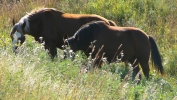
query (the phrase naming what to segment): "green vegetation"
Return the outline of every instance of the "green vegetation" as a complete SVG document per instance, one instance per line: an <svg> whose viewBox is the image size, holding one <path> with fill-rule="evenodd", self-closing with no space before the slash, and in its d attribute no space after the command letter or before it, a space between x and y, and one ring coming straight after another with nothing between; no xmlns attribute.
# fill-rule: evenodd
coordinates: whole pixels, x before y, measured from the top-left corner
<svg viewBox="0 0 177 100"><path fill-rule="evenodd" d="M68 100L85 100L89 99L94 100L103 100L101 99L110 100L149 100L176 100L177 98L177 42L177 4L176 0L22 0L22 2L11 2L15 0L3 0L0 4L0 100L17 100L21 99L30 100L38 100L40 99L45 100L49 99ZM62 60L63 52L64 51L58 50L59 56L52 62L46 52L40 44L35 43L33 37L28 36L26 43L21 47L18 55L15 55L12 51L11 40L9 36L10 30L12 26L12 20L14 17L17 21L28 12L38 7L52 7L67 13L94 13L103 16L116 22L120 26L132 26L140 28L145 31L148 35L152 35L155 39L163 59L163 63L166 74L163 78L151 68L150 79L146 80L144 76L138 85L129 79L120 78L128 73L125 69L124 64L120 63L114 63L110 66L106 65L101 69L97 69L87 73L82 73L81 69L87 61L87 58L80 52L77 53L78 57L73 61L69 59ZM120 68L117 72L116 68Z"/></svg>

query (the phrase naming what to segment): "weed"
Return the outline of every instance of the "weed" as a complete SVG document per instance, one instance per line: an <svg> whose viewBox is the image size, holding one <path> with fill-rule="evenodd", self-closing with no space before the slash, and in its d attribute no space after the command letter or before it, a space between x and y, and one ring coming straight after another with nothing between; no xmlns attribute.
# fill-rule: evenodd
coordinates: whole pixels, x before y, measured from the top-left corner
<svg viewBox="0 0 177 100"><path fill-rule="evenodd" d="M177 24L175 20L177 20L177 14L176 12L177 4L176 0L136 0L72 0L21 0L18 2L14 2L11 0L6 0L4 1L0 0L0 84L0 99L14 100L25 99L33 99L37 100L42 99L54 99L69 100L73 99L88 100L86 99L99 100L103 99L110 100L121 100L125 99L128 100L137 99L147 100L156 99L165 100L167 99L176 100L177 91L176 67L177 54L176 50L177 46L176 44L177 40L176 29ZM163 63L166 74L163 78L154 71L150 72L149 80L147 80L143 77L137 86L136 81L132 81L132 64L127 67L122 63L120 58L114 57L113 61L109 64L104 56L102 58L103 64L101 69L94 69L93 73L88 71L93 67L96 57L92 58L91 53L88 58L80 52L72 53L68 47L66 51L58 50L58 55L57 60L51 61L46 50L44 48L44 42L41 37L41 44L36 43L32 37L28 36L25 43L19 47L18 52L16 55L12 52L11 40L8 33L9 33L12 26L12 19L18 20L28 12L35 8L39 8L42 7L53 7L67 13L83 13L87 14L90 13L97 14L114 21L120 26L131 26L140 28L145 31L149 35L153 35L157 42L160 51L163 57L164 63ZM87 73L79 73L82 68L86 68ZM66 59L62 60L65 54ZM90 46L94 48L94 45Z"/></svg>

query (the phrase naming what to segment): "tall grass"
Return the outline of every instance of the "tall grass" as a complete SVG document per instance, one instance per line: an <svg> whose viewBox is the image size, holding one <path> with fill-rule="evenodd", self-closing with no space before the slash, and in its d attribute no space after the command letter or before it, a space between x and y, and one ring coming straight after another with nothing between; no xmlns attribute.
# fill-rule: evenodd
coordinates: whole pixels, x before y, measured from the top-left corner
<svg viewBox="0 0 177 100"><path fill-rule="evenodd" d="M177 71L176 63L177 59L177 51L176 53L177 45L177 37L176 32L177 22L176 24L177 16L177 4L176 0L110 0L23 0L20 2L13 2L10 0L4 0L0 5L0 99L5 100L30 99L28 100L49 99L64 99L68 100L79 99L83 100L88 99L93 99L97 100L104 99L117 99L136 100L141 99L145 100L160 99L164 100L168 99L172 100L177 98L177 77L176 79ZM79 56L73 61L69 59L62 59L64 51L58 50L58 57L52 62L41 44L36 44L31 36L27 36L27 41L20 49L19 53L16 56L11 49L11 40L9 36L9 33L12 26L12 21L13 17L17 21L28 12L38 7L53 7L67 13L92 13L97 14L114 21L120 26L132 26L140 28L145 31L148 35L152 35L155 39L158 45L161 54L163 58L163 63L166 74L163 78L155 71L151 69L149 81L143 77L138 86L134 81L128 80L124 80L124 76L128 73L123 63L113 63L112 66L105 64L102 69L97 69L92 72L84 73L80 72L81 68L85 66L87 59L81 52L75 54Z"/></svg>

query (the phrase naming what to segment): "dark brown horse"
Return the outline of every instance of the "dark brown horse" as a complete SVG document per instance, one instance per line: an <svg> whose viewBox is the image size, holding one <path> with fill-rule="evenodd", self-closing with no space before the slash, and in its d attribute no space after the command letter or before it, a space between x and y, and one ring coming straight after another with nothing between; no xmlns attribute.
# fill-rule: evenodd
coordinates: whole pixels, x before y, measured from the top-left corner
<svg viewBox="0 0 177 100"><path fill-rule="evenodd" d="M88 49L90 43L96 40L95 44L94 42L95 47L93 52L92 57L95 57L97 53L102 46L104 46L100 52L97 56L98 57L99 57L96 63L96 65L100 66L99 63L103 54L104 53L105 53L104 57L107 57L108 62L111 62L115 60L115 56L118 56L122 50L124 54L124 55L122 59L120 59L124 62L127 61L133 64L134 69L134 73L136 74L138 73L140 69L139 67L134 67L140 64L141 66L144 74L148 79L150 70L148 62L149 61L150 53L151 51L151 59L153 64L157 70L161 72L162 76L164 72L160 55L156 44L153 38L141 30L137 28L131 27L122 27L110 26L105 23L106 22L101 21L97 21L97 22L90 23L84 26L77 31L74 35L74 36L64 41L69 44L71 48L74 52L78 50L83 50L84 53L88 56L92 49ZM122 43L122 45L118 50L118 48Z"/></svg>
<svg viewBox="0 0 177 100"><path fill-rule="evenodd" d="M52 8L41 8L43 9L35 10L21 18L19 22L15 24L11 30L10 35L12 39L13 43L13 47L15 51L17 48L17 46L15 44L19 41L17 40L21 40L20 43L22 44L25 40L25 34L28 34L34 37L36 41L41 42L39 38L39 37L43 37L43 41L45 41L45 49L48 49L52 57L56 56L57 52L57 47L60 48L62 48L63 43L64 45L63 38L64 34L69 34L67 35L71 36L83 25L89 22L94 21L100 21L98 20L104 21L109 25L117 25L112 21L108 20L105 18L98 15L92 14L74 14L64 13Z"/></svg>

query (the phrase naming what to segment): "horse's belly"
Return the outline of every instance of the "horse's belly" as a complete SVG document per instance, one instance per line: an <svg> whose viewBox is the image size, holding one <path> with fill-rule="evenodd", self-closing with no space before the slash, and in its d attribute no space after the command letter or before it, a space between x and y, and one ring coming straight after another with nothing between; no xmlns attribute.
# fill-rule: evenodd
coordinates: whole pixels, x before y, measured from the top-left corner
<svg viewBox="0 0 177 100"><path fill-rule="evenodd" d="M109 60L116 59L117 57L123 61L126 61L132 57L135 53L135 51L134 47L130 45L130 46L125 45L121 44L119 45L105 46L104 50L105 54L106 55L104 56L109 58Z"/></svg>

